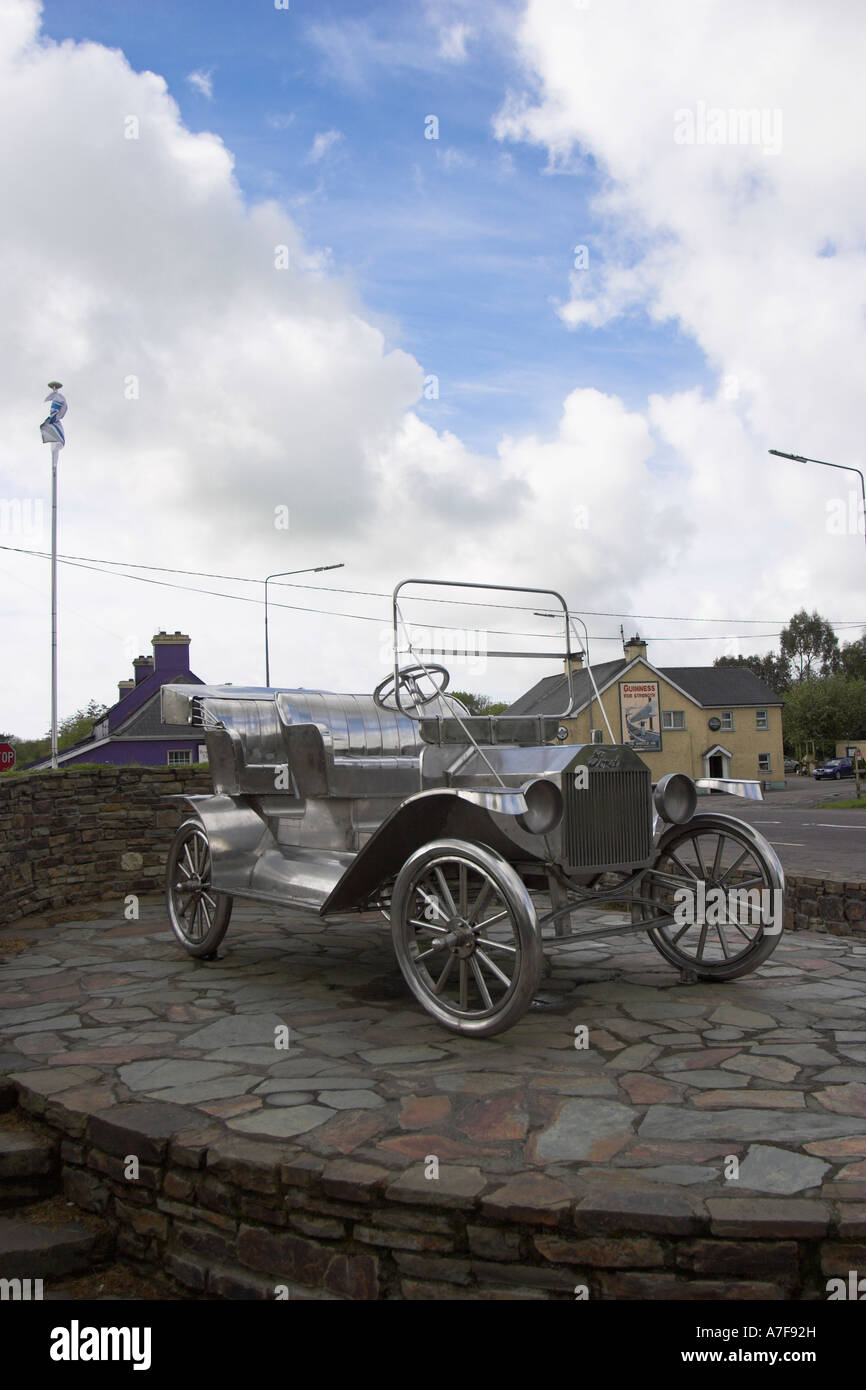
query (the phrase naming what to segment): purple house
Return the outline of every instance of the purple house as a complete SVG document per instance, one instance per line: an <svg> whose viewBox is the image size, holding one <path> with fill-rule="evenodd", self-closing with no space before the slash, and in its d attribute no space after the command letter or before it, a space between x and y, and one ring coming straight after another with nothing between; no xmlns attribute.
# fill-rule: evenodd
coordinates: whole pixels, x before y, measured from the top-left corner
<svg viewBox="0 0 866 1390"><path fill-rule="evenodd" d="M118 682L119 699L94 726L91 736L58 754L58 763L94 762L116 764L134 763L155 766L172 766L207 761L207 752L201 730L191 729L189 725L163 725L160 721L160 692L163 685L173 683L204 683L189 667L190 638L185 634L160 632L152 638L153 656L138 656L134 662L134 679ZM50 759L33 764L33 768L50 766Z"/></svg>

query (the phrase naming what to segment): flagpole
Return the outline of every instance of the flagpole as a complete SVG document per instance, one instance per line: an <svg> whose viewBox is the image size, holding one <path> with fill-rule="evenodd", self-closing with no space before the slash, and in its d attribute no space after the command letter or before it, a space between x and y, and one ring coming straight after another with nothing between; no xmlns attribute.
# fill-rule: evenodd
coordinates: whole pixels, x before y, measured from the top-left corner
<svg viewBox="0 0 866 1390"><path fill-rule="evenodd" d="M52 472L52 520L51 543L51 766L55 771L58 766L57 703L57 468L59 444L52 444L51 450Z"/></svg>
<svg viewBox="0 0 866 1390"><path fill-rule="evenodd" d="M40 427L43 442L50 444L52 467L52 525L51 550L51 768L58 769L57 683L57 469L59 450L65 445L65 435L61 422L67 411L67 402L61 392L61 382L53 381L48 383L50 394L44 398L50 404L49 414Z"/></svg>

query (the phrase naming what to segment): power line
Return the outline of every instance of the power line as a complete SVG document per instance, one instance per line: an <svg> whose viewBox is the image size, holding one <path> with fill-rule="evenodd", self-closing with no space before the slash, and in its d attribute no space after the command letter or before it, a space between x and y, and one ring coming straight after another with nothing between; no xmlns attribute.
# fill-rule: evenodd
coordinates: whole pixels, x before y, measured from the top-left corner
<svg viewBox="0 0 866 1390"><path fill-rule="evenodd" d="M158 574L187 574L200 580L225 580L240 584L263 584L264 580L245 574L214 574L207 570L183 570L164 564L140 564L134 560L108 560L90 555L60 555L60 560L77 560L91 564L108 564L128 570L152 570ZM687 617L682 614L660 613L611 613L604 609L581 609L589 617L624 617L657 623L742 623L746 624L783 623L788 620L780 617ZM496 603L481 599L438 599L426 598L422 595L406 595L414 603L441 603L446 606L459 605L469 607L497 607L519 613L534 613L534 606L526 603ZM360 598L391 599L391 595L374 589L358 589L340 588L330 584L281 584L274 580L275 588L306 589L324 594L357 594ZM0 550L12 550L19 555L33 555L47 559L48 550L31 550L16 545L0 545ZM831 622L831 627L860 627L866 620L843 619L836 623ZM767 637L766 632L756 632L756 637Z"/></svg>
<svg viewBox="0 0 866 1390"><path fill-rule="evenodd" d="M116 576L155 586L241 602L260 604L259 599L149 578L119 569ZM385 618L274 602L272 606L292 611L323 616L334 616L382 624ZM94 560L89 561L84 557L75 558L63 555L58 557L65 565L104 574L112 573L103 566L120 567L126 562ZM391 599L391 594L322 586L289 584L282 587L295 587L314 591L331 592ZM452 603L478 607L505 608L521 611L536 611L525 606L460 600L440 600L420 598L416 601L442 603L448 606ZM549 633L484 628L489 635L549 639ZM720 640L701 635L666 636L646 636L645 641L703 641ZM780 637L780 631L746 634L727 634L726 640L740 641ZM158 572L206 576L206 572L188 571L164 566L136 565L135 568L144 568ZM654 620L700 622L754 622L775 620L736 620L689 618L664 618L657 615ZM38 558L49 558L48 553L21 547L0 546L0 550L29 555ZM239 576L215 575L207 577L221 578L227 581L262 584L262 580ZM592 635L590 640L598 642L617 641L617 637ZM859 627L862 623L846 621L830 624L834 627ZM588 616L641 616L594 612L587 610ZM415 627L436 628L436 624L416 622Z"/></svg>

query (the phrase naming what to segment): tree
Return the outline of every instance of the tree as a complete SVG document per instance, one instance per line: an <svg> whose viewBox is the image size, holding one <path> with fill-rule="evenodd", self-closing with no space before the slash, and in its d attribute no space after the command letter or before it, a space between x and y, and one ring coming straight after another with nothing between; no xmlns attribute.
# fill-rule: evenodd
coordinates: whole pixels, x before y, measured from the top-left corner
<svg viewBox="0 0 866 1390"><path fill-rule="evenodd" d="M58 728L58 748L66 749L90 735L94 724L106 713L108 707L91 700L86 707L78 710L61 721Z"/></svg>
<svg viewBox="0 0 866 1390"><path fill-rule="evenodd" d="M838 640L829 622L821 617L816 610L810 615L804 608L794 615L780 635L781 652L790 662L796 680L808 680L820 675L829 675L838 669L840 659Z"/></svg>
<svg viewBox="0 0 866 1390"><path fill-rule="evenodd" d="M91 700L86 707L79 709L59 722L58 729L58 749L66 750L91 734L93 726L107 711L107 707ZM21 767L49 756L51 751L50 730L43 737L35 739L21 739L13 735L5 735L6 740L12 743L16 750L16 766Z"/></svg>
<svg viewBox="0 0 866 1390"><path fill-rule="evenodd" d="M772 652L768 652L764 655L738 656L733 657L725 656L715 659L713 664L717 667L744 666L748 668L777 694L782 694L790 688L791 682L790 662L785 656Z"/></svg>
<svg viewBox="0 0 866 1390"><path fill-rule="evenodd" d="M851 678L866 680L866 635L850 643L845 643L840 652L839 656L842 673Z"/></svg>
<svg viewBox="0 0 866 1390"><path fill-rule="evenodd" d="M506 702L496 702L485 696L463 691L448 691L447 695L452 695L463 703L472 715L497 715L503 713L507 707Z"/></svg>
<svg viewBox="0 0 866 1390"><path fill-rule="evenodd" d="M795 683L785 696L783 708L783 738L789 746L802 747L810 740L822 745L826 752L834 753L836 741L858 741L866 738L866 682L839 674Z"/></svg>

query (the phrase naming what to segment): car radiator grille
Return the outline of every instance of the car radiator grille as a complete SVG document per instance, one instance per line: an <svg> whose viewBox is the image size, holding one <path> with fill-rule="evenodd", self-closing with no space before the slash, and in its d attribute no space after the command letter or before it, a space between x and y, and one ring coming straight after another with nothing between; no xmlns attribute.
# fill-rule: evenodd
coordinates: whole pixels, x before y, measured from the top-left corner
<svg viewBox="0 0 866 1390"><path fill-rule="evenodd" d="M650 858L652 851L651 775L649 769L609 771L591 769L586 787L578 790L572 773L564 776L564 847L567 865L572 868L638 864Z"/></svg>

